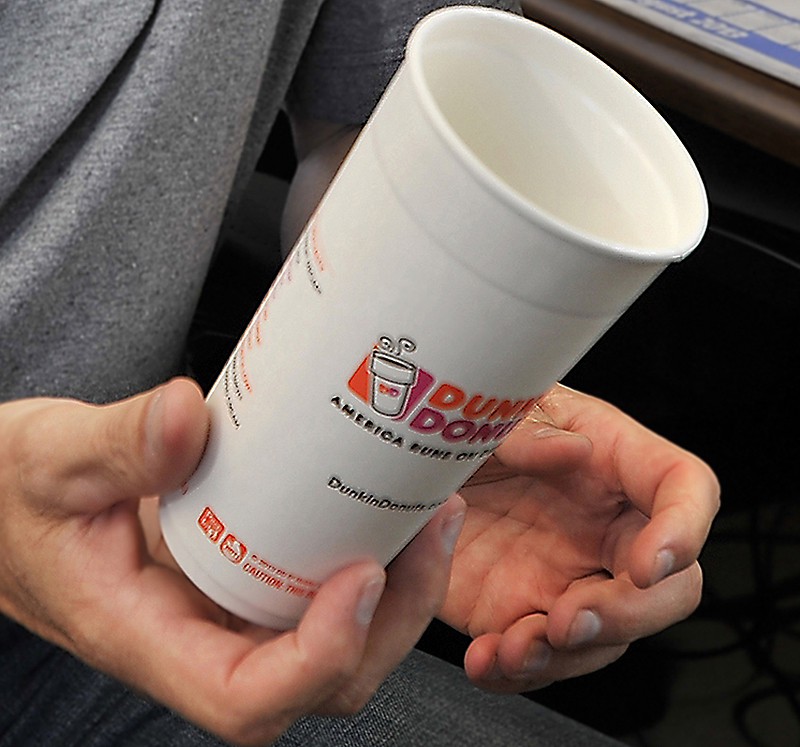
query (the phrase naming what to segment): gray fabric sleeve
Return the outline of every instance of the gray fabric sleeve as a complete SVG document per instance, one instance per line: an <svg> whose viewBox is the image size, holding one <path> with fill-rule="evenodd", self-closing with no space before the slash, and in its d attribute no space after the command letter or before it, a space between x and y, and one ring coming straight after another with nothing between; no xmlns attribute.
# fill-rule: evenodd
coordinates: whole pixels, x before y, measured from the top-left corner
<svg viewBox="0 0 800 747"><path fill-rule="evenodd" d="M251 172L312 29L322 0L251 0L231 4L216 0L86 0L76 3L47 0L0 0L0 375L0 400L37 395L71 396L96 402L109 401L147 388L184 369L183 353L194 310L215 249L226 205L232 205Z"/></svg>
<svg viewBox="0 0 800 747"><path fill-rule="evenodd" d="M451 5L479 5L521 12L519 0L326 0L295 75L287 101L287 108L295 115L351 124L361 124L365 122L401 61L409 32L421 18L436 9Z"/></svg>

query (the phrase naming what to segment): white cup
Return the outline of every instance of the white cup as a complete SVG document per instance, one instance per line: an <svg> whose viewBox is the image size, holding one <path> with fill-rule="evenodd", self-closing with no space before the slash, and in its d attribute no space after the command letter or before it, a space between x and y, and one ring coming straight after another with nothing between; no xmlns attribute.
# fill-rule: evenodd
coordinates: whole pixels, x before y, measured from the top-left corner
<svg viewBox="0 0 800 747"><path fill-rule="evenodd" d="M486 9L460 6L436 12L422 21L411 35L404 62L209 395L213 426L204 459L183 490L162 498L162 530L173 555L191 580L217 603L246 619L281 630L295 625L319 585L337 569L367 556L386 564L479 465L547 388L560 378L667 264L688 254L700 240L708 218L705 193L695 166L672 130L633 88L592 55L559 35L517 15Z"/></svg>

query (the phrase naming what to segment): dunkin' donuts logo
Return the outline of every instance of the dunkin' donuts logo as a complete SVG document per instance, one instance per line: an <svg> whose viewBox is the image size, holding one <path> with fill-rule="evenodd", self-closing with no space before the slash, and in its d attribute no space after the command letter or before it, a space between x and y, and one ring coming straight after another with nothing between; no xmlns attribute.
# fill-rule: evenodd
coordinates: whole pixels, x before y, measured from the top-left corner
<svg viewBox="0 0 800 747"><path fill-rule="evenodd" d="M348 389L375 413L395 421L405 421L412 431L425 435L438 435L447 443L483 444L501 439L519 422L535 403L536 398L513 400L477 392L469 392L456 384L438 380L433 374L408 358L418 349L413 339L402 337L396 341L388 336L382 336L377 344L364 358L348 380Z"/></svg>
<svg viewBox="0 0 800 747"><path fill-rule="evenodd" d="M403 356L416 351L416 344L408 338L401 338L396 342L388 336L381 336L379 343L362 362L348 382L349 389L369 405L378 414L401 421L407 413L423 396L434 380L433 376Z"/></svg>

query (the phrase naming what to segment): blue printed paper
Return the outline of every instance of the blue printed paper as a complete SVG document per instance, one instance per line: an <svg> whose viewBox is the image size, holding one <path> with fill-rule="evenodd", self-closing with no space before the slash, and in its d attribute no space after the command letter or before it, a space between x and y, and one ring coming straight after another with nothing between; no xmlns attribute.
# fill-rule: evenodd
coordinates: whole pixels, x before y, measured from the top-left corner
<svg viewBox="0 0 800 747"><path fill-rule="evenodd" d="M761 0L757 2L750 0L599 0L599 1L693 42L793 84L800 85L800 0Z"/></svg>

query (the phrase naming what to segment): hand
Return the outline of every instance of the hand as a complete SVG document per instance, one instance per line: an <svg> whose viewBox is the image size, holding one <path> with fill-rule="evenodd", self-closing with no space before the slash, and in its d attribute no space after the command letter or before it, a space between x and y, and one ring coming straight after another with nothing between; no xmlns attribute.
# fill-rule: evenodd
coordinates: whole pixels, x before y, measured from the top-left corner
<svg viewBox="0 0 800 747"><path fill-rule="evenodd" d="M202 453L209 420L200 390L188 380L175 380L151 392L101 408L67 400L31 399L0 405L0 609L33 631L166 704L227 739L244 744L265 744L303 713L349 713L361 706L389 671L405 656L439 606L447 585L450 555L464 510L460 499L448 501L385 575L380 566L366 561L342 570L322 586L296 631L277 633L236 619L209 601L178 572L153 558L158 538L146 537L137 511L153 502L142 497L176 488L190 475Z"/></svg>
<svg viewBox="0 0 800 747"><path fill-rule="evenodd" d="M460 492L468 505L466 521L456 547L450 588L440 618L475 638L466 652L465 667L470 678L486 688L501 691L525 691L597 669L620 657L632 640L654 633L689 615L700 601L701 573L697 558L719 505L719 488L713 473L702 461L651 432L606 403L557 385L540 400L538 407L509 437Z"/></svg>

